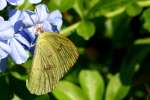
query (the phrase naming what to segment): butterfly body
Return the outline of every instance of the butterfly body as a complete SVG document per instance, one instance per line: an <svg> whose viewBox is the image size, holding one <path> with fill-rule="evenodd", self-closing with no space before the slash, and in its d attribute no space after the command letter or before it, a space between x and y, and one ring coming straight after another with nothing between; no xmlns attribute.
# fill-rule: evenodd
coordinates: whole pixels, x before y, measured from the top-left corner
<svg viewBox="0 0 150 100"><path fill-rule="evenodd" d="M33 94L40 95L45 94L52 91L56 86L58 82L64 75L74 64L79 56L78 51L74 44L67 38L66 37L56 33L46 32L41 34L40 34L37 40L36 46L33 63L32 66L29 76L29 77L26 82L27 87L29 91Z"/></svg>

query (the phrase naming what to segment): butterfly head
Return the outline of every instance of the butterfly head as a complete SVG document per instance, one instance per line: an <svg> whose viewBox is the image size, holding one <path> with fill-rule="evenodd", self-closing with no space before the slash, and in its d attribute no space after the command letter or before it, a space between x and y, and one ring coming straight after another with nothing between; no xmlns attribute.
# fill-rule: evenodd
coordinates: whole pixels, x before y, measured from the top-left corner
<svg viewBox="0 0 150 100"><path fill-rule="evenodd" d="M39 24L38 23L35 27L35 30L34 30L36 34L37 35L41 35L39 34L44 33L44 30L43 25Z"/></svg>
<svg viewBox="0 0 150 100"><path fill-rule="evenodd" d="M40 34L45 32L44 28L42 24L37 24L34 29L34 30L35 35L40 35ZM50 25L52 26L52 32L54 32L58 33L59 32L57 28L58 27L54 25Z"/></svg>

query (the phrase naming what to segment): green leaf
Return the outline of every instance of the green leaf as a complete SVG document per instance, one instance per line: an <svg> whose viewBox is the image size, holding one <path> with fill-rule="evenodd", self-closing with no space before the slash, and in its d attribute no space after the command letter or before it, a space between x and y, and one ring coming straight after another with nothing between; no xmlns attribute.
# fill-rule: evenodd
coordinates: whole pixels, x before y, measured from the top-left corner
<svg viewBox="0 0 150 100"><path fill-rule="evenodd" d="M131 39L133 34L131 34L131 30L129 26L131 22L131 17L128 17L127 14L121 14L120 16L116 16L112 18L112 23L111 21L112 25L112 43L114 47L118 48L127 47L132 43Z"/></svg>
<svg viewBox="0 0 150 100"><path fill-rule="evenodd" d="M136 16L141 13L142 9L142 7L140 7L137 3L133 2L135 3L131 3L127 5L126 11L129 16Z"/></svg>
<svg viewBox="0 0 150 100"><path fill-rule="evenodd" d="M13 91L14 94L20 98L22 99L20 100L34 100L35 96L36 95L31 94L27 89L26 86L25 81L19 80L15 78L10 75L9 74L9 78L10 88L9 89ZM9 100L11 99L6 99Z"/></svg>
<svg viewBox="0 0 150 100"><path fill-rule="evenodd" d="M146 38L138 39L133 43L137 45L144 44L150 44L150 38L148 37Z"/></svg>
<svg viewBox="0 0 150 100"><path fill-rule="evenodd" d="M76 1L73 7L76 12L77 12L82 19L84 16L84 12L83 1L81 0L76 0Z"/></svg>
<svg viewBox="0 0 150 100"><path fill-rule="evenodd" d="M106 93L105 100L122 100L127 94L130 88L130 86L126 86L121 83L119 76L119 74L115 74L117 75L112 76L109 83L108 84L106 91Z"/></svg>
<svg viewBox="0 0 150 100"><path fill-rule="evenodd" d="M13 95L13 93L10 88L11 88L9 84L9 81L7 76L5 75L3 75L1 76L2 73L0 73L0 99L3 100L11 100L11 99Z"/></svg>
<svg viewBox="0 0 150 100"><path fill-rule="evenodd" d="M73 7L74 4L76 0L51 0L48 5L49 9L53 10L56 9L60 9L61 11L65 11Z"/></svg>
<svg viewBox="0 0 150 100"><path fill-rule="evenodd" d="M90 9L96 5L100 0L76 0L76 2L74 6L74 10L78 13L80 17L84 19L86 16L88 18L87 14L89 13Z"/></svg>
<svg viewBox="0 0 150 100"><path fill-rule="evenodd" d="M79 78L80 84L85 94L88 99L89 100L103 100L104 86L104 82L102 77L97 71L93 70L94 71L90 70L82 70L79 75Z"/></svg>
<svg viewBox="0 0 150 100"><path fill-rule="evenodd" d="M85 4L86 4L86 8L89 9L93 7L100 1L102 0L84 0Z"/></svg>
<svg viewBox="0 0 150 100"><path fill-rule="evenodd" d="M23 75L17 72L13 71L12 73L11 71L11 75L20 80L26 81L25 80L27 79L27 75L25 75L27 74Z"/></svg>
<svg viewBox="0 0 150 100"><path fill-rule="evenodd" d="M118 15L124 12L126 9L127 7L127 11L129 15L133 16L137 15L141 12L142 8L142 7L146 7L150 5L150 2L145 0L146 1L142 0L144 1L140 0L113 0L113 3L112 0L100 0L97 4L96 2L96 6L95 4L93 8L92 6L92 10L91 8L88 15L91 17L92 17L92 18L97 16L98 17L102 15L109 17L113 17Z"/></svg>
<svg viewBox="0 0 150 100"><path fill-rule="evenodd" d="M94 7L91 8L93 9L90 9L89 14L90 17L97 17L103 15L107 15L107 13L116 12L112 14L110 15L113 16L114 16L119 14L123 12L124 10L120 12L121 11L118 12L119 9L124 9L125 5L130 1L118 0L113 0L113 3L112 0L101 0L103 1L99 1Z"/></svg>
<svg viewBox="0 0 150 100"><path fill-rule="evenodd" d="M32 59L29 59L28 61L22 64L22 68L23 66L26 70L31 69L32 63Z"/></svg>
<svg viewBox="0 0 150 100"><path fill-rule="evenodd" d="M143 16L142 16L144 20L144 26L143 27L150 32L150 7L149 9L145 10Z"/></svg>
<svg viewBox="0 0 150 100"><path fill-rule="evenodd" d="M61 1L60 6L60 10L65 11L73 7L74 4L76 0L59 0ZM57 0L55 0L55 1L56 1Z"/></svg>
<svg viewBox="0 0 150 100"><path fill-rule="evenodd" d="M86 40L88 40L94 35L95 31L95 26L92 22L88 21L81 21L78 26L77 30L77 34L82 37Z"/></svg>
<svg viewBox="0 0 150 100"><path fill-rule="evenodd" d="M49 100L49 98L50 98L48 94L40 96L39 96L34 99L35 100Z"/></svg>
<svg viewBox="0 0 150 100"><path fill-rule="evenodd" d="M11 100L21 100L21 98L16 95L15 94Z"/></svg>
<svg viewBox="0 0 150 100"><path fill-rule="evenodd" d="M53 92L54 96L59 100L86 100L82 92L81 88L80 88L72 83L68 81L60 81L58 85Z"/></svg>
<svg viewBox="0 0 150 100"><path fill-rule="evenodd" d="M134 73L138 70L136 70L137 68L137 64L140 64L145 57L147 56L150 51L150 46L148 45L135 45L131 47L128 52L124 58L121 66L121 70L120 74L121 80L124 84L131 84L133 79Z"/></svg>
<svg viewBox="0 0 150 100"><path fill-rule="evenodd" d="M148 0L138 0L137 3L139 6L144 7L149 7L150 5L150 1Z"/></svg>

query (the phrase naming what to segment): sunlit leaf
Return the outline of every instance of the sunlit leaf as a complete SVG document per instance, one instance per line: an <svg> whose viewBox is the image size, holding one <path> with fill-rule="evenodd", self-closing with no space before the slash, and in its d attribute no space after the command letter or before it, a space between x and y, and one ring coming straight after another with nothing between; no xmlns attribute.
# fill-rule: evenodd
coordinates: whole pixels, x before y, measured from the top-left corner
<svg viewBox="0 0 150 100"><path fill-rule="evenodd" d="M84 12L83 1L81 0L76 0L76 1L73 8L75 9L75 10L82 19L84 16Z"/></svg>
<svg viewBox="0 0 150 100"><path fill-rule="evenodd" d="M65 11L73 7L74 4L76 0L51 0L49 3L49 7L51 10L56 9L60 9L61 11Z"/></svg>
<svg viewBox="0 0 150 100"><path fill-rule="evenodd" d="M11 72L12 76L14 76L16 78L20 80L24 80L24 82L27 78L27 75L21 75L20 73L13 71L15 72Z"/></svg>
<svg viewBox="0 0 150 100"><path fill-rule="evenodd" d="M149 31L150 33L150 9L146 9L148 10L145 10L143 16L144 22L143 27Z"/></svg>
<svg viewBox="0 0 150 100"><path fill-rule="evenodd" d="M79 25L77 29L77 34L82 37L86 40L88 40L94 35L95 31L95 26L92 22L88 21L81 21L79 24Z"/></svg>
<svg viewBox="0 0 150 100"><path fill-rule="evenodd" d="M60 7L61 10L64 11L68 10L68 9L72 8L76 0L61 0ZM56 1L57 0L55 0L55 1Z"/></svg>
<svg viewBox="0 0 150 100"><path fill-rule="evenodd" d="M135 3L131 3L127 5L126 11L128 15L133 16L137 16L139 13L140 15L140 13L142 10L142 8L138 5Z"/></svg>
<svg viewBox="0 0 150 100"><path fill-rule="evenodd" d="M130 86L126 86L121 83L119 76L119 74L115 74L117 75L112 76L109 82L107 87L106 92L105 100L123 100L123 98L127 95L130 88Z"/></svg>
<svg viewBox="0 0 150 100"><path fill-rule="evenodd" d="M104 82L102 77L97 71L93 70L94 71L90 70L82 70L79 75L79 78L80 84L83 90L86 95L87 98L88 96L88 100L103 100L104 88Z"/></svg>
<svg viewBox="0 0 150 100"><path fill-rule="evenodd" d="M56 88L53 92L54 96L59 100L86 100L81 89L82 88L80 88L74 84L68 81L60 81L57 87Z"/></svg>
<svg viewBox="0 0 150 100"><path fill-rule="evenodd" d="M15 96L11 99L14 100L21 100L21 98L16 95L13 95Z"/></svg>
<svg viewBox="0 0 150 100"><path fill-rule="evenodd" d="M102 0L87 0L89 1L85 0L84 1L86 5L87 10L88 9L93 7L100 1Z"/></svg>
<svg viewBox="0 0 150 100"><path fill-rule="evenodd" d="M124 8L125 6L129 1L125 2L122 0L115 0L111 1L113 0L109 0L105 1L107 0L103 0L99 2L89 11L89 16L93 17L96 16L106 15L106 14L117 10L120 9ZM119 14L117 13L113 13L116 14L111 16L114 16ZM120 13L122 13L121 11Z"/></svg>
<svg viewBox="0 0 150 100"><path fill-rule="evenodd" d="M150 44L150 38L148 37L146 38L138 39L133 43L137 45L142 44Z"/></svg>

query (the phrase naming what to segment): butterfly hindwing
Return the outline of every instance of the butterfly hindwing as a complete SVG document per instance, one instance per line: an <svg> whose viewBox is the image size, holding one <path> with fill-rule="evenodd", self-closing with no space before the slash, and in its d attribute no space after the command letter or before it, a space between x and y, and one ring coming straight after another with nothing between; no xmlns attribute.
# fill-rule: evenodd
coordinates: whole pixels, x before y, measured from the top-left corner
<svg viewBox="0 0 150 100"><path fill-rule="evenodd" d="M78 53L77 49L73 43L68 39L66 37L56 33L43 33L38 37L36 46L34 58L33 63L29 77L27 81L26 82L27 87L31 93L39 95L44 94L45 94L52 91L58 82L64 75L73 65L76 61L78 57Z"/></svg>

